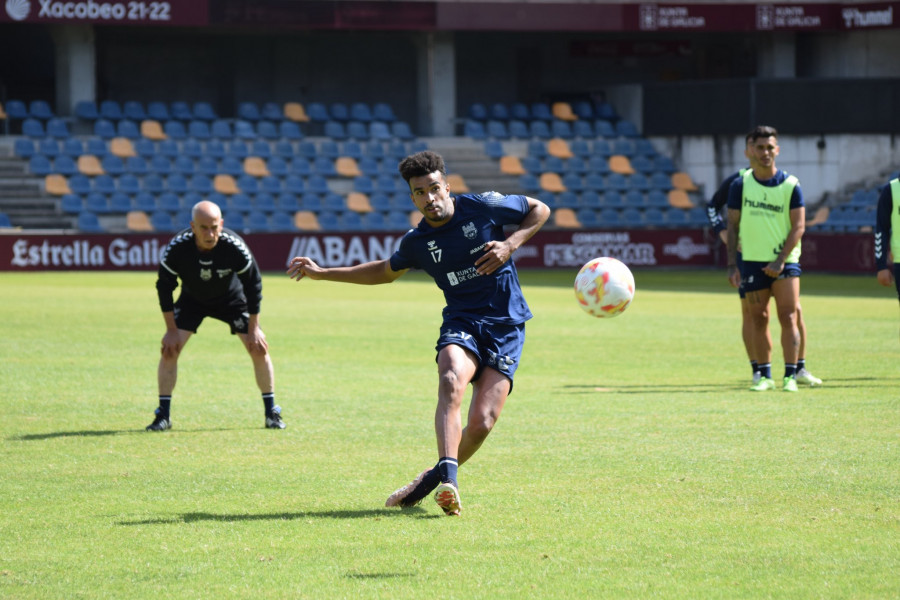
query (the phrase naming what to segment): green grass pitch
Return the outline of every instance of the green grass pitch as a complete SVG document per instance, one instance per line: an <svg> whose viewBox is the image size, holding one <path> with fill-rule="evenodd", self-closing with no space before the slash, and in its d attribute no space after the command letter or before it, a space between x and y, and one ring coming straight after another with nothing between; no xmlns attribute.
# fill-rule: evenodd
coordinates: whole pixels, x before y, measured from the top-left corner
<svg viewBox="0 0 900 600"><path fill-rule="evenodd" d="M527 326L527 343L513 393L495 430L476 457L460 469L463 516L446 519L431 500L406 511L382 507L388 494L437 460L432 422L437 384L433 350L443 304L439 290L423 276L412 274L391 285L370 287L287 279L282 273L265 273L262 320L276 368L276 389L288 430L267 431L248 356L222 323L207 320L183 353L170 433L145 433L156 403L156 367L163 324L155 297L155 273L0 273L3 329L0 359L0 598L118 598L705 598L895 598L900 596L900 315L894 290L877 286L874 276L805 275L801 299L809 332L808 367L826 381L821 388L756 394L747 390L750 374L740 339L739 302L722 271L636 271L636 300L620 318L596 320L578 309L570 285L575 272L523 271L523 286L535 317ZM772 373L780 380L782 361L776 322Z"/></svg>

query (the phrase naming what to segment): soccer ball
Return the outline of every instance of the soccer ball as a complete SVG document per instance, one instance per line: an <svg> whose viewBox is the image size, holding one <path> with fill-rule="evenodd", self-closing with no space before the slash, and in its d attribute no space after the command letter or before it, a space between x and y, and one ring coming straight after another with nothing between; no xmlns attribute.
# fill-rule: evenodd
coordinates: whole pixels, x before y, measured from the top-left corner
<svg viewBox="0 0 900 600"><path fill-rule="evenodd" d="M596 317L605 318L618 316L628 307L634 296L635 287L633 275L626 265L617 259L610 257L600 257L591 260L582 267L575 278L574 287L575 295L579 305L586 312Z"/></svg>

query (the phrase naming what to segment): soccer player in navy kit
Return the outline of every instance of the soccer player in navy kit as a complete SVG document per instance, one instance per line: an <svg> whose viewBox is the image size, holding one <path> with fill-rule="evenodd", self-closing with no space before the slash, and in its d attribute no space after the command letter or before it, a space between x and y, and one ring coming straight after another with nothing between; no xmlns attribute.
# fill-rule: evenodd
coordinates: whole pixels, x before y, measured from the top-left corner
<svg viewBox="0 0 900 600"><path fill-rule="evenodd" d="M797 323L797 308L799 304L801 268L799 262L801 251L800 241L805 230L805 208L799 181L776 166L779 149L776 129L766 126L758 126L748 134L747 154L753 167L730 185L727 202L728 210L728 281L736 288L743 286L750 311L754 347L762 376L750 389L754 391L767 391L775 388L771 372L771 345L766 338L769 316L768 307L770 298L774 298L778 317L782 329L781 342L785 363L785 371L782 390L796 393L800 335ZM736 259L739 246L742 256L742 263L739 269Z"/></svg>
<svg viewBox="0 0 900 600"><path fill-rule="evenodd" d="M877 281L884 286L889 286L893 283L900 299L900 266L897 262L897 257L900 252L900 233L896 233L900 227L900 179L892 179L882 190L879 197L876 212L876 220L874 232L874 250L877 274ZM894 264L889 264L889 259L892 255Z"/></svg>
<svg viewBox="0 0 900 600"><path fill-rule="evenodd" d="M177 379L177 361L183 348L205 317L212 317L229 324L232 333L241 339L253 362L256 381L262 395L265 414L265 428L285 429L280 407L274 404L274 372L265 336L259 325L262 281L255 259L243 239L234 232L224 228L220 209L214 202L202 201L193 206L190 227L176 235L165 248L161 257L156 286L160 305L166 325L166 332L162 339L161 356L158 368L159 403L154 420L146 429L150 431L163 431L171 428L170 408L171 398ZM182 289L179 299L173 303L173 293L180 277Z"/></svg>
<svg viewBox="0 0 900 600"><path fill-rule="evenodd" d="M727 202L729 188L734 181L744 175L748 168L744 168L732 174L724 180L706 206L707 217L714 234L718 235L723 243L727 244L727 226L722 214ZM750 362L752 373L752 384L756 385L762 377L752 337L752 325L749 307L743 286L739 285L738 290L741 304L742 316L742 339ZM796 380L800 383L806 383L812 386L820 385L823 381L812 374L806 367L806 329L802 314L802 308L798 302L797 309L797 323L800 334L800 341ZM765 331L767 345L771 347L772 343L769 329L767 326ZM745 153L752 166L754 158L751 152L745 146ZM737 265L740 270L742 258L739 250L736 256ZM745 139L745 144L749 146L750 140L749 134Z"/></svg>
<svg viewBox="0 0 900 600"><path fill-rule="evenodd" d="M428 150L405 158L398 169L409 186L412 201L425 218L402 238L398 250L388 259L347 267L323 268L305 256L293 258L287 271L290 277L364 284L391 283L412 268L425 270L444 293L446 304L436 349L439 378L435 427L439 459L435 467L422 472L412 483L397 490L387 499L386 506L414 506L433 491L435 500L447 515L458 515L461 507L456 469L478 450L499 417L512 385L524 342L525 323L532 315L521 291L516 270L511 258L513 252L534 235L549 217L550 209L541 201L521 195L506 196L492 192L451 197L442 157ZM474 387L466 427L462 428L461 405L469 383ZM506 225L518 226L507 236L503 233Z"/></svg>

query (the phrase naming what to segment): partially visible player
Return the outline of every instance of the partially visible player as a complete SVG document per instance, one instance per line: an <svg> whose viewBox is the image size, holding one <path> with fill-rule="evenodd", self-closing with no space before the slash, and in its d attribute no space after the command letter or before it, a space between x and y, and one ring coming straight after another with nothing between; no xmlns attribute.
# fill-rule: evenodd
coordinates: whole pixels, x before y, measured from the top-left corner
<svg viewBox="0 0 900 600"><path fill-rule="evenodd" d="M232 333L240 338L252 360L256 381L262 395L265 414L265 428L285 429L280 407L274 405L274 372L265 336L259 324L262 283L257 263L245 242L235 232L224 228L220 208L213 202L201 201L192 208L190 228L178 233L162 252L156 285L159 303L167 328L162 340L158 374L159 405L153 421L146 429L150 431L163 431L171 428L170 405L177 378L178 359L185 345L207 316L228 323ZM177 301L173 303L173 293L181 279L181 294Z"/></svg>
<svg viewBox="0 0 900 600"><path fill-rule="evenodd" d="M895 285L900 300L900 267L895 260L900 254L900 234L894 233L900 230L900 179L894 178L883 189L878 200L874 233L875 239L874 251L875 255L878 282L884 286Z"/></svg>
<svg viewBox="0 0 900 600"><path fill-rule="evenodd" d="M736 288L743 285L751 316L753 348L760 367L761 379L749 389L756 391L774 390L775 385L771 373L771 344L767 342L765 333L769 318L769 299L774 298L781 329L781 343L785 366L782 389L788 392L797 392L796 374L800 340L797 318L800 290L800 242L805 229L805 207L798 179L776 167L776 158L780 151L776 129L766 126L759 126L750 132L747 152L752 156L751 169L731 184L727 201L728 211L728 280ZM738 246L743 260L739 270L737 263Z"/></svg>
<svg viewBox="0 0 900 600"><path fill-rule="evenodd" d="M427 272L443 292L446 304L436 346L438 378L437 403L434 420L439 463L421 473L413 482L395 491L386 502L386 506L414 506L434 490L434 499L446 515L459 515L461 504L457 478L458 468L478 451L498 419L510 393L525 340L525 322L533 317L522 293L511 254L535 234L547 220L551 211L543 202L523 195L504 195L494 192L451 196L443 159L432 151L423 151L401 160L399 170L410 189L411 200L425 218L402 238L398 250L388 259L347 267L322 268L308 257L293 257L288 270L289 277L363 284L392 283L413 267ZM473 389L464 429L462 425L462 403L470 382ZM503 232L506 225L516 227L508 236Z"/></svg>
<svg viewBox="0 0 900 600"><path fill-rule="evenodd" d="M748 134L745 138L745 148L744 153L750 162L751 167L743 168L727 177L721 184L706 206L707 216L713 232L719 236L723 244L727 244L727 226L722 214L727 202L729 188L734 181L742 176L751 169L754 159L749 149L750 139ZM741 304L742 322L742 340L750 363L752 376L752 384L756 385L762 376L754 347L749 307L742 284L738 289ZM821 384L822 380L814 376L806 367L806 329L802 314L802 308L798 301L797 310L797 323L800 334L800 341L796 380L800 383L806 383L812 386ZM770 330L766 326L765 333L768 347L772 345ZM737 249L736 260L739 270L742 260L741 249Z"/></svg>

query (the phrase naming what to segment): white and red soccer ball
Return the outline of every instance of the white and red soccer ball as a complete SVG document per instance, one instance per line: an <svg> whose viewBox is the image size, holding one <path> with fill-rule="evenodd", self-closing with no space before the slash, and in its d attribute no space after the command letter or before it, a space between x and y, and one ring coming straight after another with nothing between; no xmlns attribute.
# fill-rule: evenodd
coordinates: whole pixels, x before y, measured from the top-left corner
<svg viewBox="0 0 900 600"><path fill-rule="evenodd" d="M607 318L618 316L627 308L633 299L635 291L635 285L633 275L626 265L617 259L610 257L600 257L591 260L582 267L575 278L574 287L575 295L579 305L584 311L596 317Z"/></svg>

